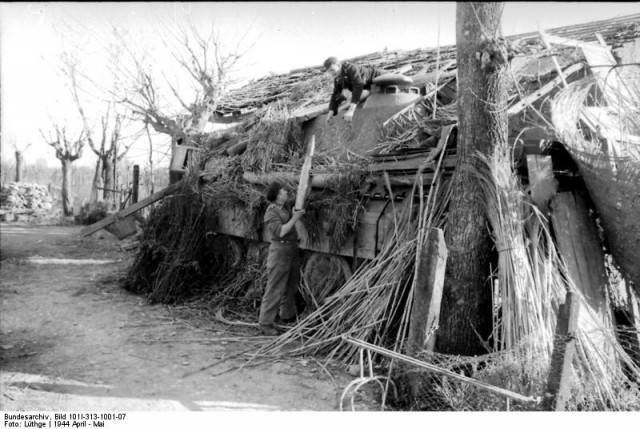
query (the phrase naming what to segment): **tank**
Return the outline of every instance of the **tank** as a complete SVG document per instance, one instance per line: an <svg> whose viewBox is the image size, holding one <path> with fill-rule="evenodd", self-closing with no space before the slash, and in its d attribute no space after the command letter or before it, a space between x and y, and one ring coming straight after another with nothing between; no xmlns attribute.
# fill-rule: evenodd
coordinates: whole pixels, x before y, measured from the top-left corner
<svg viewBox="0 0 640 429"><path fill-rule="evenodd" d="M344 120L341 112L327 123L325 114L308 115L300 114L305 144L315 137L316 153L329 153L336 158L347 159L352 155L367 159L368 175L359 195L364 208L357 220L355 231L338 249L331 245L329 224L321 224L320 239L311 241L306 233L302 230L300 247L303 251L303 278L313 301L319 303L350 276L357 264L376 256L394 227L394 211L408 203L418 167L440 142L446 149L444 164L445 177L455 166L455 146L456 126L443 127L444 132L427 146L382 154L378 153L379 133L384 123L398 114L408 110L424 100L418 88L412 85L412 80L406 76L387 74L378 77L374 82L367 98L358 105L351 123ZM266 236L257 236L243 207L224 208L215 227L216 232L231 237L235 255L263 251L268 242ZM433 171L427 168L423 171L425 187L429 184ZM391 186L391 191L386 184L385 173Z"/></svg>

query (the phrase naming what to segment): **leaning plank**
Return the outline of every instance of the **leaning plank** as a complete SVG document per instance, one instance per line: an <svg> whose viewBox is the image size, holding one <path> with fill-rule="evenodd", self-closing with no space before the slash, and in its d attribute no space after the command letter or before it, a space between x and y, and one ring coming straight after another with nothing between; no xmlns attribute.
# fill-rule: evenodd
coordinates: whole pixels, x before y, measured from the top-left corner
<svg viewBox="0 0 640 429"><path fill-rule="evenodd" d="M126 208L95 223L84 228L81 232L81 236L88 236L116 222L120 219L124 218L149 205L180 189L183 184L182 180L180 180L146 198L141 201Z"/></svg>
<svg viewBox="0 0 640 429"><path fill-rule="evenodd" d="M604 255L595 224L591 218L584 198L575 192L563 192L556 195L551 202L552 215L551 219L557 242L559 251L567 266L568 274L572 282L581 292L590 308L599 316L600 322L609 325L610 317L606 297L607 276L606 276ZM586 319L580 323L590 323Z"/></svg>
<svg viewBox="0 0 640 429"><path fill-rule="evenodd" d="M551 202L551 220L558 247L559 253L566 265L569 279L581 294L585 304L578 321L580 328L584 331L589 332L590 339L602 352L602 356L612 360L610 363L613 368L615 356L608 338L614 337L612 316L606 297L607 275L606 275L604 254L596 226L589 214L589 210L584 199L577 192L563 192L556 195Z"/></svg>
<svg viewBox="0 0 640 429"><path fill-rule="evenodd" d="M304 163L302 167L297 192L295 204L295 210L301 210L304 208L304 204L308 191L310 184L310 176L312 165L313 158L315 150L315 135L312 135L311 138L307 155L305 157Z"/></svg>

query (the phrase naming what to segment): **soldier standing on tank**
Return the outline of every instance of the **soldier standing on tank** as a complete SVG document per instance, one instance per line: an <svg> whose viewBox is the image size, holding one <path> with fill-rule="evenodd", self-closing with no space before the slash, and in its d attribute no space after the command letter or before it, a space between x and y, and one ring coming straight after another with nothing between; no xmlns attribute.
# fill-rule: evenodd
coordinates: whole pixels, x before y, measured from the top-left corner
<svg viewBox="0 0 640 429"><path fill-rule="evenodd" d="M267 284L260 307L259 322L261 332L265 335L277 335L278 331L274 328L277 315L283 323L295 322L296 314L295 297L299 281L300 270L298 245L299 241L295 225L304 213L304 210L293 210L291 217L284 206L288 198L288 190L280 184L274 183L267 190L266 198L271 203L264 214L264 227L270 242L267 260L267 271L268 277Z"/></svg>
<svg viewBox="0 0 640 429"><path fill-rule="evenodd" d="M334 77L334 87L329 106L329 112L325 120L329 121L333 116L337 116L339 105L347 99L342 94L343 89L348 89L351 93L351 100L350 105L347 111L344 115L344 120L351 122L357 104L368 96L371 85L374 78L383 73L380 70L372 66L354 64L349 62L339 62L336 57L330 57L325 60L323 65L324 71Z"/></svg>

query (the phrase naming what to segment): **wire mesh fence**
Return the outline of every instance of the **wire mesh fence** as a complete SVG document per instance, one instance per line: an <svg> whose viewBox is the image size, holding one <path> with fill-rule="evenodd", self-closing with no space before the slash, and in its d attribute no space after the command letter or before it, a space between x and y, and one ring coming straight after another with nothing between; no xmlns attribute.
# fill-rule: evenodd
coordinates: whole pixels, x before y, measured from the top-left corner
<svg viewBox="0 0 640 429"><path fill-rule="evenodd" d="M436 369L428 369L376 354L376 349L361 351L360 374L344 389L340 404L342 409L361 410L370 405L365 405L373 399L377 400L382 409L398 409L420 411L538 411L549 410L549 379L551 360L541 354L532 354L529 346L522 345L511 349L475 357L450 355L425 351L418 354L416 359ZM637 340L640 336L640 330L630 327L615 330L620 349L608 351L609 359L585 363L579 354L584 352L584 340L577 337L568 336L556 337L557 342L576 341L575 352L569 374L562 382L565 396L562 409L570 411L618 410L623 411L640 410L640 379L637 366L640 356ZM606 372L608 376L595 378L598 371Z"/></svg>

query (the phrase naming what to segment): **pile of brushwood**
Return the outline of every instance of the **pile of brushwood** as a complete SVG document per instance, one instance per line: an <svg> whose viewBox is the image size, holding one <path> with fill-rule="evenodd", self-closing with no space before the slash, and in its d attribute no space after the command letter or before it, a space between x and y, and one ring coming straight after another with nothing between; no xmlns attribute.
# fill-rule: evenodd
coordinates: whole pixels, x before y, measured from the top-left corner
<svg viewBox="0 0 640 429"><path fill-rule="evenodd" d="M258 307L265 281L266 250L262 239L262 221L267 205L265 192L271 177L294 190L296 181L278 180L278 173L286 172L298 176L305 152L301 127L291 116L289 106L281 102L275 102L265 107L236 129L233 138L198 139L204 150L183 183L181 191L165 198L151 213L140 240L139 251L130 269L125 286L128 290L148 296L152 302L174 303L195 299L210 306L224 306L251 313ZM359 192L365 177L359 167L319 154L314 161L314 173L332 173L328 184L323 189L313 189L308 198L303 221L310 243L317 243L327 231L331 248L338 250L355 231L357 220L363 209ZM223 217L235 212L240 214L247 226L244 241L215 233ZM262 174L265 183L253 184L243 179L243 173ZM242 153L230 156L225 153L229 146L245 143L246 148ZM285 207L290 208L296 192L290 192L292 199Z"/></svg>

